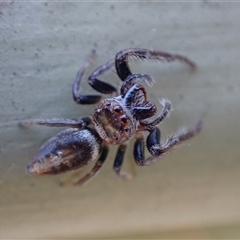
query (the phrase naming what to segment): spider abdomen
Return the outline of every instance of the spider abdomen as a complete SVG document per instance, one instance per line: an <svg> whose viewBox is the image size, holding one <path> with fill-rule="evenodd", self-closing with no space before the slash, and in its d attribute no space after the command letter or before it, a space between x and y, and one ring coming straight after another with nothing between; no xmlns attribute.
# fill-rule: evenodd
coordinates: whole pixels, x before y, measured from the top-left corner
<svg viewBox="0 0 240 240"><path fill-rule="evenodd" d="M76 128L70 128L61 132L57 135L49 140L40 148L39 152L35 155L33 159L29 164L27 168L29 173L40 175L56 174L78 169L88 164L98 158L101 152L101 140L96 131L88 128L80 130Z"/></svg>

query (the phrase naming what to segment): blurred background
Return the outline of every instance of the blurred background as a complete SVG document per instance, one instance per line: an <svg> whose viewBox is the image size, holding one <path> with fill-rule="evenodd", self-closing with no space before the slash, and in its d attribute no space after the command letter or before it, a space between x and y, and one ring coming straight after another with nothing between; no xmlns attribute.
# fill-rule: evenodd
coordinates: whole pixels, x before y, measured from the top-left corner
<svg viewBox="0 0 240 240"><path fill-rule="evenodd" d="M240 238L240 152L239 143L240 93L239 68L240 42L240 4L200 1L196 3L116 2L93 2L85 3L0 1L0 97L0 234L0 238L144 238ZM192 128L199 119L203 119L203 130L198 136L151 166L145 167L137 167L134 162L132 152L133 143L130 141L123 168L134 175L134 180L124 181L116 177L112 169L113 161L117 148L113 146L106 162L97 176L82 187L60 187L58 182L72 180L72 174L44 177L29 176L26 171L26 165L42 144L62 129L42 127L35 127L20 129L17 125L19 120L34 118L76 118L89 115L93 112L94 106L80 106L72 101L71 86L78 70L92 49L96 49L98 56L94 64L87 73L114 57L119 50L130 47L139 47L160 50L184 55L195 61L199 68L195 71L191 71L188 66L177 62L166 64L155 62L130 62L133 72L147 73L152 75L156 82L152 88L146 87L149 99L157 103L159 98L169 98L175 111L161 125L162 136L166 136L181 126ZM113 69L100 78L119 86L120 82ZM86 81L82 85L83 93L94 93ZM86 168L75 176L82 175L90 169Z"/></svg>

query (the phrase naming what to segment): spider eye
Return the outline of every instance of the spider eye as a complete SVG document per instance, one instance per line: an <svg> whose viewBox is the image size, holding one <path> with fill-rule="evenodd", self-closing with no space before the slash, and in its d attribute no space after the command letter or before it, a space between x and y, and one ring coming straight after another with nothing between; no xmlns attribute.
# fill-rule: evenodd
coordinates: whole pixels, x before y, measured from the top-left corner
<svg viewBox="0 0 240 240"><path fill-rule="evenodd" d="M126 124L127 122L127 118L124 114L121 118L121 121Z"/></svg>
<svg viewBox="0 0 240 240"><path fill-rule="evenodd" d="M121 109L119 106L116 106L115 105L114 110L116 113L120 113Z"/></svg>

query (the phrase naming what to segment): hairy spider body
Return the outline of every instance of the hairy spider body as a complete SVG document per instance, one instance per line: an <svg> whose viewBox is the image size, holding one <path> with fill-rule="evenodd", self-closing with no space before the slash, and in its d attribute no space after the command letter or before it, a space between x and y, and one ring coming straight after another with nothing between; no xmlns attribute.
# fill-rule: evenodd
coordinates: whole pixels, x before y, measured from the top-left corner
<svg viewBox="0 0 240 240"><path fill-rule="evenodd" d="M37 175L46 175L62 173L72 170L78 169L90 163L99 157L102 150L101 146L102 140L94 129L87 128L80 130L76 128L70 128L61 132L54 137L49 140L40 148L38 153L34 157L27 167L29 173L33 173Z"/></svg>
<svg viewBox="0 0 240 240"><path fill-rule="evenodd" d="M63 173L69 171L79 169L96 160L96 162L90 172L73 184L78 185L82 184L95 175L99 170L107 157L109 144L119 145L117 153L113 165L113 169L118 176L125 179L130 179L131 175L122 171L121 169L127 145L126 142L133 137L135 137L135 141L133 154L136 164L142 166L146 166L155 162L155 161L181 143L191 138L201 131L201 120L193 130L182 130L171 135L164 142L160 141L160 131L157 125L165 119L171 109L171 103L165 99L161 99L160 102L163 108L157 117L152 122L147 119L154 116L157 112L157 108L155 104L147 100L146 89L138 82L143 81L152 86L153 80L151 76L146 74L132 74L128 65L128 57L134 57L140 59L152 59L169 62L176 60L183 61L191 67L195 69L195 64L190 60L184 56L171 54L159 51L151 51L146 49L130 48L117 53L116 57L105 64L99 67L92 73L88 79L89 84L97 91L104 94L111 94L111 97L102 100L102 95L79 95L80 85L85 71L89 66L95 53L94 50L89 59L78 72L72 88L72 92L74 101L79 104L97 104L92 116L83 118L76 121L69 119L41 119L25 120L20 122L21 126L34 125L40 125L52 127L69 127L46 142L32 160L27 167L29 173L40 175L47 175ZM115 66L119 78L123 81L119 91L115 87L108 83L101 81L96 77ZM141 131L148 131L149 134L146 140L146 146L151 156L145 159L145 142Z"/></svg>

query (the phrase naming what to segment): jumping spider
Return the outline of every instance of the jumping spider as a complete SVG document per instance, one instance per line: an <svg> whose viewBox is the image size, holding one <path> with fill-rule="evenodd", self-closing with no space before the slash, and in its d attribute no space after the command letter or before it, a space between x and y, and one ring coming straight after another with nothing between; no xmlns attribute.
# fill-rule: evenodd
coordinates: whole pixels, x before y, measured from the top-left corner
<svg viewBox="0 0 240 240"><path fill-rule="evenodd" d="M166 62L177 60L184 62L194 69L196 65L186 57L159 51L151 51L146 49L134 48L130 48L121 51L117 53L115 59L112 59L105 64L99 67L92 73L88 79L89 84L97 91L103 94L111 94L111 97L102 100L102 95L79 95L81 81L84 73L91 63L94 51L88 60L78 72L72 88L72 92L74 101L79 104L94 104L98 103L91 117L82 118L76 121L69 119L41 119L25 120L20 122L21 126L32 125L42 125L50 127L69 127L46 142L32 160L27 167L29 173L40 175L49 175L62 173L73 170L79 169L95 160L97 161L89 173L79 180L72 184L79 185L91 178L98 172L107 157L109 144L119 145L117 153L113 165L113 169L117 175L123 178L131 178L131 175L121 171L127 141L132 137L136 138L133 154L137 165L144 166L152 164L159 158L179 144L195 136L201 129L201 121L196 125L195 129L191 130L182 129L178 132L172 134L164 141L160 141L160 131L157 125L165 119L171 109L171 103L165 99L161 99L160 102L163 108L154 121L146 120L155 115L157 111L156 105L147 100L146 89L138 82L143 81L151 85L153 82L152 76L145 74L132 74L129 67L128 62L128 57L134 57L138 59L153 59ZM119 90L110 84L99 80L97 77L114 66L118 76L123 82ZM145 143L142 132L148 130L149 134L146 140L146 146L151 155L150 157L146 158L144 153Z"/></svg>

